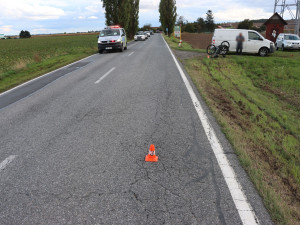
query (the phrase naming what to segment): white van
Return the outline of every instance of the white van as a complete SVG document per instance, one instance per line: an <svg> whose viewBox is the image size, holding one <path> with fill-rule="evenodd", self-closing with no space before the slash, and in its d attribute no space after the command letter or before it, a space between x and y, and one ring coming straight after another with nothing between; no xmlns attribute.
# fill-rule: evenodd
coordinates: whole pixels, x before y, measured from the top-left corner
<svg viewBox="0 0 300 225"><path fill-rule="evenodd" d="M250 53L257 53L261 56L266 56L270 53L273 53L275 49L275 46L273 42L266 39L261 35L257 32L253 30L233 29L215 29L214 34L212 40L212 44L218 46L224 41L225 41L229 42L230 46L229 51L235 52L236 50L237 43L236 41L236 37L241 33L242 33L245 39L245 41L243 45L243 52Z"/></svg>
<svg viewBox="0 0 300 225"><path fill-rule="evenodd" d="M122 52L127 49L127 38L125 30L119 26L110 26L101 31L98 37L98 50L100 54L107 50L114 50L114 49L118 50Z"/></svg>

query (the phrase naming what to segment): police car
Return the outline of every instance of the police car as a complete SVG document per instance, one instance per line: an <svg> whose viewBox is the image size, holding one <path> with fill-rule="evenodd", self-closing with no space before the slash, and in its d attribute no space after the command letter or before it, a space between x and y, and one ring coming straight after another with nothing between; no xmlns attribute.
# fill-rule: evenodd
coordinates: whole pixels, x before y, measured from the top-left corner
<svg viewBox="0 0 300 225"><path fill-rule="evenodd" d="M120 50L118 51L122 52L127 49L127 39L125 30L119 26L110 26L101 31L98 37L98 50L101 55L105 50Z"/></svg>

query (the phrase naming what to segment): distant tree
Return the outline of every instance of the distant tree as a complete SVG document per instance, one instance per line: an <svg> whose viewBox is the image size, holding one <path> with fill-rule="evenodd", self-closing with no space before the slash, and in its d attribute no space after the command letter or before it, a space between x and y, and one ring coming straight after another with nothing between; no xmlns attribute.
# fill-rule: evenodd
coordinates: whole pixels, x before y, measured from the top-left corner
<svg viewBox="0 0 300 225"><path fill-rule="evenodd" d="M252 20L254 24L255 23L264 23L269 19L259 19L255 20Z"/></svg>
<svg viewBox="0 0 300 225"><path fill-rule="evenodd" d="M196 25L196 31L199 33L204 31L205 29L205 22L203 18L199 17L196 21L195 24L196 22L195 27Z"/></svg>
<svg viewBox="0 0 300 225"><path fill-rule="evenodd" d="M129 37L133 37L137 29L138 25L139 0L101 0L103 3L103 8L105 8L106 25L110 26L111 25L119 25L123 27L126 31Z"/></svg>
<svg viewBox="0 0 300 225"><path fill-rule="evenodd" d="M149 24L145 24L143 27L143 28L144 31L149 30L147 31L151 30L151 26L153 25Z"/></svg>
<svg viewBox="0 0 300 225"><path fill-rule="evenodd" d="M266 31L266 26L265 25L261 25L260 28L260 32L262 32Z"/></svg>
<svg viewBox="0 0 300 225"><path fill-rule="evenodd" d="M30 38L31 36L30 32L26 30L24 31L22 30L19 35L20 38Z"/></svg>
<svg viewBox="0 0 300 225"><path fill-rule="evenodd" d="M185 32L194 33L196 29L195 27L195 23L187 23L184 28L184 30Z"/></svg>
<svg viewBox="0 0 300 225"><path fill-rule="evenodd" d="M168 34L169 36L173 33L177 15L176 10L177 10L176 5L176 1L174 0L161 0L160 2L159 9L160 17L160 21L163 29L165 32L168 27Z"/></svg>
<svg viewBox="0 0 300 225"><path fill-rule="evenodd" d="M139 19L139 4L140 0L131 0L131 8L129 24L128 29L128 36L130 39L134 39L133 38L138 29Z"/></svg>
<svg viewBox="0 0 300 225"><path fill-rule="evenodd" d="M208 10L206 14L205 26L207 31L212 32L214 31L215 27L214 18L213 14L211 10Z"/></svg>
<svg viewBox="0 0 300 225"><path fill-rule="evenodd" d="M253 27L253 21L249 20L250 19L246 19L244 20L238 24L238 29L252 29Z"/></svg>
<svg viewBox="0 0 300 225"><path fill-rule="evenodd" d="M185 26L183 25L187 23L187 21L184 16L179 16L176 22L178 25Z"/></svg>

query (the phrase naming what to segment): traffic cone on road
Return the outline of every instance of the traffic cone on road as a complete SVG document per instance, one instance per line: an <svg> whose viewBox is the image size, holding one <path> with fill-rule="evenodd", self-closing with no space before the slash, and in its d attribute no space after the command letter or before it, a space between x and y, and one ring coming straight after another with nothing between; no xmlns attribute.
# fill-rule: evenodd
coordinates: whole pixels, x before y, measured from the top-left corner
<svg viewBox="0 0 300 225"><path fill-rule="evenodd" d="M157 162L158 160L158 156L155 155L155 147L152 143L150 146L148 155L146 155L145 160L147 162Z"/></svg>

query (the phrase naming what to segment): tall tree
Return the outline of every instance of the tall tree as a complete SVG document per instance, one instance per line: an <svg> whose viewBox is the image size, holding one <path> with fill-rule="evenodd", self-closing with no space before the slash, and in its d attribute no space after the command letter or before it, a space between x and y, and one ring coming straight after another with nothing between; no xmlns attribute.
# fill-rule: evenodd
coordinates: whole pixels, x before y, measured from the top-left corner
<svg viewBox="0 0 300 225"><path fill-rule="evenodd" d="M139 2L139 1L140 0L101 0L103 3L103 8L105 8L106 25L119 25L123 27L126 31L127 32L129 37L133 36L137 29L138 25Z"/></svg>
<svg viewBox="0 0 300 225"><path fill-rule="evenodd" d="M205 23L207 31L212 32L214 31L215 26L213 14L211 10L208 10L206 14L206 18Z"/></svg>
<svg viewBox="0 0 300 225"><path fill-rule="evenodd" d="M205 28L205 22L203 18L199 17L196 21L196 28L198 33L203 32Z"/></svg>
<svg viewBox="0 0 300 225"><path fill-rule="evenodd" d="M168 27L168 32L169 36L173 33L177 15L176 10L176 0L161 0L160 2L159 9L160 17L160 21L165 32Z"/></svg>
<svg viewBox="0 0 300 225"><path fill-rule="evenodd" d="M133 38L138 29L139 19L139 4L140 0L130 0L131 2L131 8L129 24L128 31L128 36L131 40Z"/></svg>
<svg viewBox="0 0 300 225"><path fill-rule="evenodd" d="M183 25L187 23L187 21L184 16L179 16L176 23L179 25L183 26Z"/></svg>

